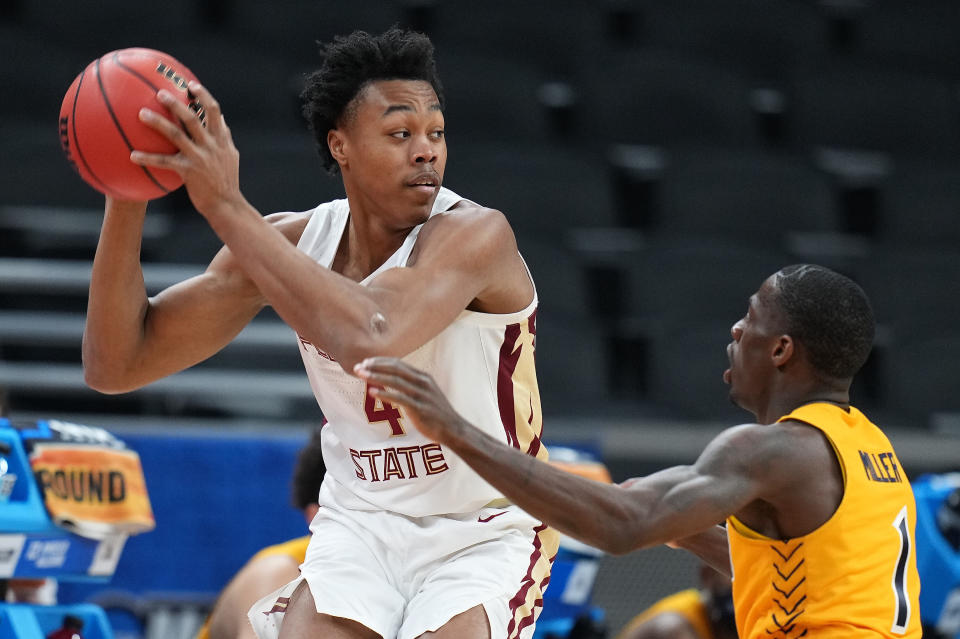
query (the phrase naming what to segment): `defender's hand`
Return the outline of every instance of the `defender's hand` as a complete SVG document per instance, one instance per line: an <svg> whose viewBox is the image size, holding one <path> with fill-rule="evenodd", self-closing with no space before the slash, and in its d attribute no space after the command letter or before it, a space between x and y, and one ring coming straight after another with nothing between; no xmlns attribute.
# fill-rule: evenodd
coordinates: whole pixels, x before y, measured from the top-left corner
<svg viewBox="0 0 960 639"><path fill-rule="evenodd" d="M374 357L357 364L354 369L356 375L369 383L369 393L385 402L403 407L406 416L423 435L439 443L445 443L470 426L453 409L430 375L423 372L396 358Z"/></svg>

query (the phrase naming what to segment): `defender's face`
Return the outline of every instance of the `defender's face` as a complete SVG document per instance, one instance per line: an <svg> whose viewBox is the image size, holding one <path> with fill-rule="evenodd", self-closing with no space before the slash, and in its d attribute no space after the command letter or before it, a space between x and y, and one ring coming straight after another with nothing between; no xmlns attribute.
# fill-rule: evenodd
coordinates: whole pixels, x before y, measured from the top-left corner
<svg viewBox="0 0 960 639"><path fill-rule="evenodd" d="M362 89L350 107L353 111L342 127L334 132L342 136L341 157L331 148L340 163L347 188L354 187L351 196L363 198L375 210L390 210L401 226L419 223L427 218L440 188L447 157L443 114L436 94L431 85L424 81L402 80L374 81Z"/></svg>
<svg viewBox="0 0 960 639"><path fill-rule="evenodd" d="M731 367L724 372L724 381L730 385L729 395L733 403L753 413L766 400L769 393L771 379L776 370L772 355L783 332L782 318L773 298L775 291L774 276L770 277L750 299L746 315L731 327L732 342L726 348Z"/></svg>

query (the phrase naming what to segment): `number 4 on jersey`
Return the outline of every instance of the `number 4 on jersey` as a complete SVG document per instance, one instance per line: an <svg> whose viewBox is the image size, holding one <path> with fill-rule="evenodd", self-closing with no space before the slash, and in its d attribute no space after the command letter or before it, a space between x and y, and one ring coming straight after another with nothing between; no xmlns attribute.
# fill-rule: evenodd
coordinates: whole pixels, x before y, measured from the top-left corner
<svg viewBox="0 0 960 639"><path fill-rule="evenodd" d="M401 424L402 417L399 409L388 402L384 402L376 398L371 395L369 385L367 385L365 391L365 413L368 419L369 423L388 422L392 431L391 436L405 435L405 432Z"/></svg>

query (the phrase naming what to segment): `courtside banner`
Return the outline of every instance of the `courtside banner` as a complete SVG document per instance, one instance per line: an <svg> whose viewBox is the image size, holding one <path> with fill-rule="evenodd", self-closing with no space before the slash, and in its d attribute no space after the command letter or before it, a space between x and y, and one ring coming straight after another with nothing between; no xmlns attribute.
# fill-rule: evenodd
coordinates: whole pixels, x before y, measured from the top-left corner
<svg viewBox="0 0 960 639"><path fill-rule="evenodd" d="M87 538L102 540L119 535L134 535L155 529L155 523L139 455L110 433L98 428L50 420L37 422L31 427L19 426L34 477L43 497L44 504L51 520L60 527Z"/></svg>
<svg viewBox="0 0 960 639"><path fill-rule="evenodd" d="M155 525L139 457L135 451L62 443L41 444L36 443L30 456L30 463L37 482L41 489L48 512L53 522L80 535L99 539L107 535L117 533L136 534L152 530Z"/></svg>

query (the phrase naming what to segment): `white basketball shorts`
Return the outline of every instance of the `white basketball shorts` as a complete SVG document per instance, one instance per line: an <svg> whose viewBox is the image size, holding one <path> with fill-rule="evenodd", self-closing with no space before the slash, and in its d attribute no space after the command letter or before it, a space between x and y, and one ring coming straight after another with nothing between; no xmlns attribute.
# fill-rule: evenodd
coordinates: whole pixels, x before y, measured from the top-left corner
<svg viewBox="0 0 960 639"><path fill-rule="evenodd" d="M326 481L320 494L322 506L311 524L312 534L300 578L257 602L247 615L260 639L277 639L286 602L302 580L307 580L318 612L357 621L388 639L414 639L426 632L436 630L456 615L482 604L488 618L492 639L530 639L540 609L558 543L558 534L513 505L485 508L473 513L411 518L390 512L349 510L339 506Z"/></svg>

